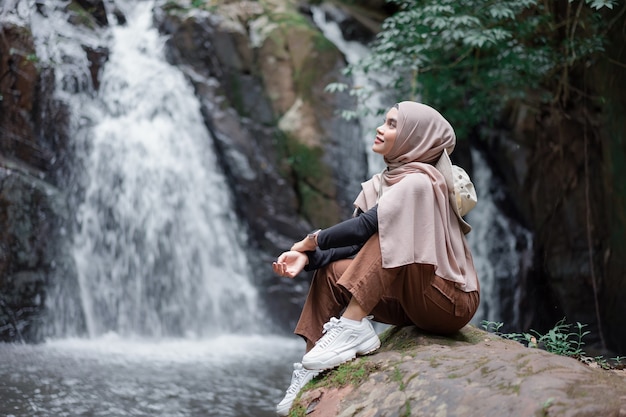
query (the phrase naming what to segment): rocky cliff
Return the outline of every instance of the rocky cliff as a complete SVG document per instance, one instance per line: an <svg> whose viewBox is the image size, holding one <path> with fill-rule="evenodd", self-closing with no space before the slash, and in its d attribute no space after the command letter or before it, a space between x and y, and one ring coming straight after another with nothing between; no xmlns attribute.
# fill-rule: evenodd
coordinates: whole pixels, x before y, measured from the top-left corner
<svg viewBox="0 0 626 417"><path fill-rule="evenodd" d="M571 320L589 324L596 346L622 352L626 350L625 311L626 282L624 278L624 200L625 196L623 175L625 128L623 113L626 108L624 93L626 78L623 26L626 21L623 11L614 10L603 18L616 23L607 36L606 53L586 63L584 68L572 69L563 92L550 104L539 104L539 99L528 98L537 106L513 103L502 121L507 131L500 130L482 143L507 187L509 209L516 212L533 233L535 243L533 269L526 279L520 281L522 327L547 328L564 316Z"/></svg>
<svg viewBox="0 0 626 417"><path fill-rule="evenodd" d="M36 340L46 301L46 287L56 279L62 279L73 268L66 253L67 222L69 211L60 180L71 165L66 130L68 116L64 104L55 100L52 95L54 72L52 68L39 68L28 20L28 5L21 1L3 3L0 10L0 228L3 232L0 236L0 340Z"/></svg>

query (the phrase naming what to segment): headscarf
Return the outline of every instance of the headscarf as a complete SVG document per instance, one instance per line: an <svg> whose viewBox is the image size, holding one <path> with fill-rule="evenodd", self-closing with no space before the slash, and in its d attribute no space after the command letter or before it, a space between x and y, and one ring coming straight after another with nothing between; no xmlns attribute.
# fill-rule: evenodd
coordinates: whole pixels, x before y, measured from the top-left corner
<svg viewBox="0 0 626 417"><path fill-rule="evenodd" d="M441 114L429 106L415 102L405 101L398 104L398 111L395 142L390 151L384 158L388 168L362 185L362 190L355 202L355 206L365 211L377 204L380 242L384 268L392 268L415 263L434 265L436 275L455 282L465 291L478 290L478 284L471 254L457 218L450 206L445 178L434 166L444 151L451 153L455 147L456 137L453 128Z"/></svg>

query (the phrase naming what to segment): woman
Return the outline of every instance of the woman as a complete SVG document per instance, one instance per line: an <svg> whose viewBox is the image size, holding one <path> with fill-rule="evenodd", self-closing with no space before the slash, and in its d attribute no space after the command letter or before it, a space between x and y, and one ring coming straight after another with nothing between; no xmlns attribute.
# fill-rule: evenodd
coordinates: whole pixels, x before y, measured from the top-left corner
<svg viewBox="0 0 626 417"><path fill-rule="evenodd" d="M479 304L479 286L471 254L464 236L471 229L451 203L451 163L448 155L454 148L456 140L454 130L444 117L431 107L419 103L404 101L388 110L384 123L377 130L372 150L382 155L388 168L362 185L362 190L355 202L355 217L329 228L312 233L279 256L272 268L276 274L292 278L304 269L316 271L295 332L306 340L306 352L301 363L295 364L291 384L284 398L277 406L278 415L287 415L295 396L304 385L322 371L375 350L381 345L369 319L393 325L414 325L429 332L449 334L459 330L471 320Z"/></svg>

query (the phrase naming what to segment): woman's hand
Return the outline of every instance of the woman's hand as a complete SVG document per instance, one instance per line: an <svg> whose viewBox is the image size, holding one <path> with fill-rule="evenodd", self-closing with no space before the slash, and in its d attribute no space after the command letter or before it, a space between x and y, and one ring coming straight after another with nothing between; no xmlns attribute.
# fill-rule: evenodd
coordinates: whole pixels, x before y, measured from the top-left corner
<svg viewBox="0 0 626 417"><path fill-rule="evenodd" d="M291 250L283 253L279 256L276 262L273 262L272 267L274 271L277 275L293 278L301 272L306 264L308 264L308 256L302 252Z"/></svg>
<svg viewBox="0 0 626 417"><path fill-rule="evenodd" d="M305 252L310 251L314 251L317 246L317 235L321 229L319 229L310 234L300 241L295 243L291 248L292 251Z"/></svg>

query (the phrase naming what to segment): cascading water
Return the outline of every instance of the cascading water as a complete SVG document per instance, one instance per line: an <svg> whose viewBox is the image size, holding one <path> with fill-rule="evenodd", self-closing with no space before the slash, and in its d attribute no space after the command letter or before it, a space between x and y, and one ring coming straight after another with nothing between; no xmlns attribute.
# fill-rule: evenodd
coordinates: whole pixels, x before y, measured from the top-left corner
<svg viewBox="0 0 626 417"><path fill-rule="evenodd" d="M368 47L359 42L346 40L336 22L328 19L326 15L327 11L319 7L311 7L312 15L315 24L323 32L325 37L331 41L344 55L349 64L354 64L358 62L369 53ZM366 115L359 119L363 134L362 140L366 151L369 176L381 172L385 167L384 160L377 154L371 151L374 140L376 127L382 124L383 116L373 115ZM369 99L370 107L376 109L383 109L389 106L389 101L385 99L385 93L379 89L374 89ZM377 81L375 78L383 79L385 75L379 73L376 77L366 76L364 74L356 73L353 80L354 84L362 87L374 85Z"/></svg>
<svg viewBox="0 0 626 417"><path fill-rule="evenodd" d="M102 73L99 91L76 91L76 86L67 80L82 80L85 87L89 78L80 45L86 41L79 29L64 24L62 13L57 26L46 34L48 42L39 42L40 47L58 48L41 53L72 64L60 66L59 70L67 72L59 77L58 88L70 104L78 158L83 166L81 192L83 199L76 211L77 229L74 238L74 256L78 271L80 299L82 306L89 336L95 336L110 332L126 335L160 336L211 335L222 332L249 331L257 324L256 292L247 278L251 275L241 243L244 239L235 217L228 188L211 147L211 139L202 119L193 90L180 71L166 63L163 50L164 40L152 26L152 2L119 3L127 17L127 24L115 26L110 31L109 58ZM55 311L71 300L59 300L59 304L49 306L56 317L68 317L64 313ZM55 25L53 10L41 25ZM67 323L57 323L57 328L68 328Z"/></svg>
<svg viewBox="0 0 626 417"><path fill-rule="evenodd" d="M520 283L518 279L525 276L532 264L533 245L532 234L513 219L504 214L497 204L497 200L501 198L501 187L495 180L488 163L478 150L471 151L473 170L472 180L478 193L478 203L475 209L468 214L467 219L474 229L467 236L473 255L481 286L481 302L473 322L478 325L483 320L494 322L502 322L512 329L519 329L521 319L520 304Z"/></svg>

